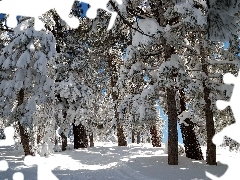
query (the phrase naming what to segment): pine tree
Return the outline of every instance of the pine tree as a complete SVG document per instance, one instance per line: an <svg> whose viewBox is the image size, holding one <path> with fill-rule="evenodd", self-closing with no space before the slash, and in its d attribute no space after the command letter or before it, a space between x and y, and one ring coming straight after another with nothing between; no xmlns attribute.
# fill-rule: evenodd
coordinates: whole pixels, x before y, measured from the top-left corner
<svg viewBox="0 0 240 180"><path fill-rule="evenodd" d="M26 155L35 153L33 150L33 146L30 142L29 132L35 125L35 117L37 113L37 107L49 102L53 101L54 97L53 91L54 75L51 70L52 66L54 65L55 47L55 39L51 33L43 31L37 32L32 26L32 19L28 19L17 26L14 31L13 41L10 43L3 49L1 57L1 87L0 91L2 96L1 99L2 110L1 112L2 116L9 118L9 123L17 122L19 126L21 141ZM17 105L14 103L17 102Z"/></svg>

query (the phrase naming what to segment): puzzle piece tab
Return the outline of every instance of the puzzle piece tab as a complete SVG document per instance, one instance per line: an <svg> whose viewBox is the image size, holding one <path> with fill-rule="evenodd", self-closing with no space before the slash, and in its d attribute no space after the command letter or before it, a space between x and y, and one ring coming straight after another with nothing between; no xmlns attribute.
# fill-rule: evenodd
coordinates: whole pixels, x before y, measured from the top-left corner
<svg viewBox="0 0 240 180"><path fill-rule="evenodd" d="M46 179L53 180L58 180L58 178L52 173L51 168L52 167L49 167L47 163L44 160L46 159L43 157L38 156L40 155L32 156L29 155L25 157L24 161L25 165L29 166L36 165L38 166L37 177L38 180L48 180Z"/></svg>
<svg viewBox="0 0 240 180"><path fill-rule="evenodd" d="M8 162L5 160L1 160L0 163L0 171L7 171L8 167L9 169Z"/></svg>
<svg viewBox="0 0 240 180"><path fill-rule="evenodd" d="M107 12L112 14L108 27L107 31L108 30L110 30L113 26L117 16L117 12L113 12L108 10L107 7L107 3L108 5L109 0L83 0L80 2L82 2L86 3L90 5L90 7L87 12L86 15L88 18L92 19L96 18L97 14L97 10L100 9L105 10ZM122 0L116 0L116 2L120 5L122 4Z"/></svg>
<svg viewBox="0 0 240 180"><path fill-rule="evenodd" d="M1 1L0 2L0 13L9 14L9 16L7 20L7 25L12 28L16 26L17 24L16 16L21 16L34 17L35 19L35 29L40 31L43 27L44 29L44 24L38 17L45 13L46 12L52 9L55 9L61 18L72 28L77 28L79 25L79 21L76 17L72 17L70 18L69 16L74 0L21 0L3 0Z"/></svg>
<svg viewBox="0 0 240 180"><path fill-rule="evenodd" d="M0 140L0 146L10 146L15 144L14 137L14 128L10 126L4 129L4 133L6 137L6 139L2 140ZM8 162L5 160L1 160L0 163L0 171L7 171L9 167ZM21 172L17 172L13 174L13 180L23 180L24 178L23 174Z"/></svg>
<svg viewBox="0 0 240 180"><path fill-rule="evenodd" d="M70 11L71 11L74 0L18 0L3 0L1 1L0 2L0 13L9 14L9 16L7 20L7 25L12 28L16 26L17 24L16 16L21 16L34 17L35 19L35 29L40 31L43 27L44 29L44 24L39 18L41 15L52 9L55 9L61 18L72 28L76 28L79 26L79 22L78 18L74 17L69 17ZM117 16L117 13L111 11L107 9L107 4L110 0L84 0L80 2L85 2L91 6L88 10L86 15L91 19L94 19L97 15L97 11L98 9L102 9L112 14L108 28L109 31L112 27L114 23ZM122 4L122 0L116 0L118 4Z"/></svg>
<svg viewBox="0 0 240 180"><path fill-rule="evenodd" d="M4 133L6 137L6 139L0 140L0 146L10 146L15 144L14 135L14 128L10 126L8 128L7 126L4 130Z"/></svg>

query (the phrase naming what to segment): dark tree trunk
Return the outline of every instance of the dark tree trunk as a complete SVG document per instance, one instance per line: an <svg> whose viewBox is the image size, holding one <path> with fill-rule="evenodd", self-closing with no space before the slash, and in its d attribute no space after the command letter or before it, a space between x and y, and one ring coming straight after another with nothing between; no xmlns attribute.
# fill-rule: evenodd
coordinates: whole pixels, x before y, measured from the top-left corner
<svg viewBox="0 0 240 180"><path fill-rule="evenodd" d="M67 136L62 132L60 135L62 139L62 151L65 151L67 148ZM63 118L66 119L67 115L67 114L66 110L64 113L63 111Z"/></svg>
<svg viewBox="0 0 240 180"><path fill-rule="evenodd" d="M141 132L137 132L137 144L139 144L141 140Z"/></svg>
<svg viewBox="0 0 240 180"><path fill-rule="evenodd" d="M161 142L158 130L156 125L152 125L154 126L151 126L150 131L152 138L151 137L153 147L161 147Z"/></svg>
<svg viewBox="0 0 240 180"><path fill-rule="evenodd" d="M74 149L83 148L87 148L88 146L88 141L86 132L85 128L82 124L76 125L73 123L73 127L74 141Z"/></svg>
<svg viewBox="0 0 240 180"><path fill-rule="evenodd" d="M132 130L132 140L131 138L133 144L134 142L135 144L135 132L136 131Z"/></svg>
<svg viewBox="0 0 240 180"><path fill-rule="evenodd" d="M30 155L34 155L34 154L33 151L32 153L30 149L29 136L27 132L26 132L24 128L21 124L22 123L18 122L19 130L20 131L21 143L23 147L25 155L25 156Z"/></svg>
<svg viewBox="0 0 240 180"><path fill-rule="evenodd" d="M121 125L119 121L118 106L118 92L114 91L113 90L114 87L117 86L118 75L117 74L118 70L115 63L114 62L111 57L108 57L108 65L111 71L110 70L111 82L111 93L114 104L114 118L116 119L117 127L118 147L119 146L127 146L127 143L126 138L124 134L123 126Z"/></svg>
<svg viewBox="0 0 240 180"><path fill-rule="evenodd" d="M67 148L67 136L64 136L66 135L62 132L60 135L62 139L62 151L65 151Z"/></svg>
<svg viewBox="0 0 240 180"><path fill-rule="evenodd" d="M42 136L41 128L39 126L38 129L37 140L37 144L40 144L41 140L43 135Z"/></svg>
<svg viewBox="0 0 240 180"><path fill-rule="evenodd" d="M213 113L211 107L211 100L209 98L210 93L210 89L209 88L205 86L205 82L204 85L204 98L205 102L206 102L204 111L205 111L206 122L207 138L207 146L206 159L206 163L210 165L217 165L216 160L216 146L212 141L212 139L215 134L214 124L213 117Z"/></svg>
<svg viewBox="0 0 240 180"><path fill-rule="evenodd" d="M90 147L94 147L94 146L93 133L91 133L90 137L89 135L90 143Z"/></svg>
<svg viewBox="0 0 240 180"><path fill-rule="evenodd" d="M147 139L147 143L151 143L151 138L149 136Z"/></svg>
<svg viewBox="0 0 240 180"><path fill-rule="evenodd" d="M171 165L178 165L178 140L177 121L178 118L177 115L176 101L175 98L176 92L175 87L168 87L170 88L166 88L167 98L167 104L168 112L167 110L168 122L168 164ZM175 51L173 46L168 45L165 38L164 40L163 38L163 44L166 44L164 47L164 60L167 61L171 56ZM172 71L171 78L173 78L174 80L175 75ZM163 11L164 13L164 10L160 10ZM162 8L163 7L159 8L162 9Z"/></svg>
<svg viewBox="0 0 240 180"><path fill-rule="evenodd" d="M24 150L25 156L30 155L34 155L32 151L31 153L31 149L29 140L29 136L27 132L26 132L24 128L20 122L21 115L18 120L19 132L20 132L21 142L22 145ZM17 105L18 107L23 104L24 100L24 89L20 89L19 93L18 94L18 103Z"/></svg>
<svg viewBox="0 0 240 180"><path fill-rule="evenodd" d="M197 160L203 160L203 156L201 148L195 133L194 128L194 123L188 118L184 121L189 125L187 126L183 125L185 124L180 124L180 126L182 134L183 141L185 149L186 157ZM181 113L186 110L185 95L184 91L182 88L180 91L179 89L180 97Z"/></svg>
<svg viewBox="0 0 240 180"><path fill-rule="evenodd" d="M206 163L210 165L217 165L216 158L216 146L212 141L213 136L215 135L215 131L213 117L213 112L211 108L211 100L209 99L210 91L211 91L206 85L204 80L203 85L204 89L204 93L205 107L204 112L205 110L206 121L207 139L207 146L206 159ZM202 68L204 73L208 76L208 66L206 62L205 63L205 58L206 58L204 50L203 45L201 45L201 54L203 55L202 58ZM208 15L207 20L208 23L207 28L207 33L209 37L210 29L209 31L210 25L210 20ZM206 2L208 9L211 9L209 0L206 1Z"/></svg>
<svg viewBox="0 0 240 180"><path fill-rule="evenodd" d="M217 165L216 160L216 146L212 141L212 139L215 134L214 124L213 117L213 113L211 109L211 100L209 98L210 91L209 88L205 87L204 88L204 98L206 103L205 108L206 123L207 137L207 147L206 160L207 164L212 165Z"/></svg>
<svg viewBox="0 0 240 180"><path fill-rule="evenodd" d="M127 142L124 134L123 127L122 126L118 124L117 129L118 142L118 146L127 146Z"/></svg>
<svg viewBox="0 0 240 180"><path fill-rule="evenodd" d="M203 80L203 86L204 90L203 91L205 104L204 113L205 111L206 122L207 140L207 146L206 159L206 163L210 165L217 165L216 158L216 146L212 141L212 139L215 134L214 122L213 117L213 112L211 106L211 101L209 98L211 90L207 87L206 82L206 80ZM202 44L201 43L200 49L201 47L202 63L202 69L204 73L208 76L208 65L206 62L205 50Z"/></svg>
<svg viewBox="0 0 240 180"><path fill-rule="evenodd" d="M167 101L168 113L167 111L168 119L168 164L171 165L178 165L178 142L177 123L177 113L175 96L175 92L174 88L168 88L167 91Z"/></svg>

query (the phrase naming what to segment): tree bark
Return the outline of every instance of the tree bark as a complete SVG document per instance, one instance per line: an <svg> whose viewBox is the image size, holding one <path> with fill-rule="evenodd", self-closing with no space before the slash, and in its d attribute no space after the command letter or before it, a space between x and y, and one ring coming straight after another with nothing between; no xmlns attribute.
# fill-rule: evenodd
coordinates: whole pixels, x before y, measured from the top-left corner
<svg viewBox="0 0 240 180"><path fill-rule="evenodd" d="M195 133L194 128L194 123L188 118L184 121L189 125L187 126L186 126L182 123L180 126L182 134L183 141L185 149L186 157L197 160L203 160L203 156L201 148L198 140ZM180 97L180 102L181 110L180 114L184 111L186 110L185 95L184 91L182 88L180 91L179 89Z"/></svg>
<svg viewBox="0 0 240 180"><path fill-rule="evenodd" d="M41 132L41 128L39 126L38 128L37 140L37 144L40 144L42 136Z"/></svg>
<svg viewBox="0 0 240 180"><path fill-rule="evenodd" d="M139 144L141 139L141 132L139 132L141 131L137 132L137 144Z"/></svg>
<svg viewBox="0 0 240 180"><path fill-rule="evenodd" d="M136 131L132 130L132 139L131 137L132 143L135 143L135 132Z"/></svg>
<svg viewBox="0 0 240 180"><path fill-rule="evenodd" d="M25 156L30 155L34 155L32 151L31 153L31 149L29 140L29 136L22 124L20 122L21 115L18 120L19 132L20 132L21 142L22 145L24 150ZM24 89L20 89L19 93L18 94L18 103L17 105L18 107L23 104L24 100Z"/></svg>
<svg viewBox="0 0 240 180"><path fill-rule="evenodd" d="M67 148L67 136L62 132L60 135L62 139L62 151L65 151Z"/></svg>
<svg viewBox="0 0 240 180"><path fill-rule="evenodd" d="M205 79L203 82L203 86L204 90L203 89L205 104L205 110L204 108L206 118L206 122L207 138L207 146L206 159L206 163L210 165L217 165L216 158L216 146L212 141L213 135L214 137L215 131L213 117L213 112L211 108L211 101L209 98L210 93L211 91L206 85ZM203 55L202 58L202 68L204 73L208 76L208 66L205 59L206 59L205 52L202 44L201 47L201 54ZM210 19L208 15L207 20L207 24L208 22L207 28L207 32L204 34L208 34L209 37L210 35L210 29L209 31L210 25ZM211 9L209 0L206 1L206 2L208 9Z"/></svg>
<svg viewBox="0 0 240 180"><path fill-rule="evenodd" d="M213 117L213 112L211 108L211 100L209 99L210 91L210 90L207 86L206 88L205 82L203 83L204 87L204 99L206 104L205 105L204 111L205 111L206 122L207 138L207 146L206 159L206 163L210 165L217 165L216 160L216 146L212 141L213 136L215 135L215 131Z"/></svg>
<svg viewBox="0 0 240 180"><path fill-rule="evenodd" d="M67 136L62 132L60 135L62 139L62 151L65 151L67 148ZM65 112L67 111L63 112L63 118L65 119L67 116L67 112Z"/></svg>
<svg viewBox="0 0 240 180"><path fill-rule="evenodd" d="M112 58L108 57L108 65L110 69L110 73L111 77L110 82L111 80L111 93L114 104L114 118L116 119L117 127L118 147L119 146L127 146L127 143L126 138L124 134L123 126L120 124L119 119L119 115L117 109L118 111L118 92L113 90L113 89L117 84L118 76L117 74L118 70L115 63L113 62Z"/></svg>
<svg viewBox="0 0 240 180"><path fill-rule="evenodd" d="M167 99L168 113L167 111L168 119L168 164L171 165L178 165L178 142L177 123L177 112L175 96L175 90L172 88L168 88L167 91Z"/></svg>
<svg viewBox="0 0 240 180"><path fill-rule="evenodd" d="M92 132L90 136L89 135L90 143L90 147L94 147L94 143L93 134Z"/></svg>
<svg viewBox="0 0 240 180"><path fill-rule="evenodd" d="M73 122L73 126L74 142L74 149L83 148L87 148L88 146L88 141L85 127L80 123L79 125L75 125Z"/></svg>
<svg viewBox="0 0 240 180"><path fill-rule="evenodd" d="M150 131L152 138L151 137L153 147L161 147L161 140L160 139L158 130L156 125L152 125L154 126L151 126Z"/></svg>
<svg viewBox="0 0 240 180"><path fill-rule="evenodd" d="M206 160L207 164L212 165L217 165L216 158L216 146L212 141L212 139L215 134L214 124L213 117L213 113L211 109L211 100L209 98L210 90L205 85L204 90L204 99L206 103L205 108L206 123L207 137L207 145Z"/></svg>
<svg viewBox="0 0 240 180"><path fill-rule="evenodd" d="M118 142L118 146L127 146L127 142L124 134L123 127L122 126L118 124L117 126L117 130Z"/></svg>

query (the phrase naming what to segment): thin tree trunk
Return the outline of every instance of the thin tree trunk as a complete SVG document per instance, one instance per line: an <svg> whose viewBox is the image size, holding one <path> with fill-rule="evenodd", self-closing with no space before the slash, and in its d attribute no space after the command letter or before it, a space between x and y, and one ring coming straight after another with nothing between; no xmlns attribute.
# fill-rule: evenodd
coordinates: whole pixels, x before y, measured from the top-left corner
<svg viewBox="0 0 240 180"><path fill-rule="evenodd" d="M175 96L175 87L171 87L166 89L167 93L167 101L168 113L167 111L168 119L168 164L171 165L177 165L178 163L178 142L177 121L177 112ZM155 8L156 10L154 13L160 26L164 26L167 24L173 25L171 24L176 20L167 20L164 15L165 12L162 1L156 1L157 8ZM163 36L161 39L164 49L164 59L165 63L171 56L175 51L174 47L168 45L166 40ZM174 78L174 76L172 73L172 78Z"/></svg>
<svg viewBox="0 0 240 180"><path fill-rule="evenodd" d="M25 130L23 126L21 125L20 120L21 117L19 117L18 122L19 130L21 139L21 143L23 147L25 155L25 156L29 155L33 155L33 152L31 152L30 144L29 140L29 136L27 132ZM18 94L18 103L17 105L18 107L23 104L24 100L24 89L20 89L19 93Z"/></svg>
<svg viewBox="0 0 240 180"><path fill-rule="evenodd" d="M132 130L132 140L131 138L133 144L134 142L135 144L135 132L136 131Z"/></svg>
<svg viewBox="0 0 240 180"><path fill-rule="evenodd" d="M40 144L41 140L41 139L42 134L41 136L41 130L39 126L38 128L37 140L37 144Z"/></svg>
<svg viewBox="0 0 240 180"><path fill-rule="evenodd" d="M60 135L62 139L62 151L65 151L67 148L67 136L62 132Z"/></svg>
<svg viewBox="0 0 240 180"><path fill-rule="evenodd" d="M117 125L117 132L118 142L118 146L127 146L127 143L126 138L124 134L123 126L121 125L119 121L118 106L118 92L113 90L113 89L117 84L118 77L117 72L118 72L117 68L112 59L113 58L108 57L108 65L111 71L110 73L111 77L111 89L112 87L111 93L114 104L114 118L116 119Z"/></svg>
<svg viewBox="0 0 240 180"><path fill-rule="evenodd" d="M172 89L168 88L167 91L167 99L168 113L167 111L168 119L168 164L171 165L178 165L178 142L177 123L177 112L175 96L175 91L172 87Z"/></svg>
<svg viewBox="0 0 240 180"><path fill-rule="evenodd" d="M167 113L168 119L168 164L171 165L178 165L178 140L177 121L178 118L177 115L176 101L175 98L176 92L175 87L170 87L166 89L167 95L167 105L168 109ZM167 44L166 39L163 39L164 44L166 44L164 47L164 60L167 61L175 51L173 47ZM175 74L171 74L171 78L174 78Z"/></svg>
<svg viewBox="0 0 240 180"><path fill-rule="evenodd" d="M212 165L217 165L216 160L216 146L212 141L212 139L215 134L214 124L213 117L213 113L211 107L211 100L209 99L210 89L205 86L204 89L204 98L206 103L205 108L206 123L207 137L207 145L206 160L207 164Z"/></svg>
<svg viewBox="0 0 240 180"><path fill-rule="evenodd" d="M92 132L90 136L89 135L90 143L90 147L94 147L94 143L93 134Z"/></svg>
<svg viewBox="0 0 240 180"><path fill-rule="evenodd" d="M62 151L65 151L67 148L67 137L64 133L63 131L60 135L62 139ZM63 118L65 119L67 116L67 112L65 112L67 111L63 112Z"/></svg>
<svg viewBox="0 0 240 180"><path fill-rule="evenodd" d="M204 90L203 91L205 104L204 113L205 111L206 122L207 140L206 162L207 164L212 165L217 165L216 158L216 146L212 141L212 139L215 134L214 122L213 117L213 112L211 107L211 103L210 96L211 89L207 87L206 82L206 80L203 80L203 86ZM203 44L203 42L202 41L200 45L201 57L202 69L203 71L206 75L208 78L208 64L206 63L206 59L205 50Z"/></svg>
<svg viewBox="0 0 240 180"><path fill-rule="evenodd" d="M158 130L156 125L152 125L154 126L151 126L150 131L152 138L151 137L153 147L161 147L161 142Z"/></svg>
<svg viewBox="0 0 240 180"><path fill-rule="evenodd" d="M206 163L210 165L217 165L216 158L216 146L212 141L213 136L215 135L215 131L213 117L213 112L211 108L211 101L209 98L209 97L211 90L206 86L205 81L203 82L204 92L205 107L204 112L205 110L206 121L207 139L207 146L206 159ZM205 62L206 57L204 49L203 44L201 44L202 66L203 71L208 77L208 66L206 62ZM203 35L208 34L209 37L210 29L209 31L210 25L210 20L208 15L207 20L207 24L208 22L207 28L207 32ZM208 9L211 9L210 4L210 0L207 0L206 2Z"/></svg>
<svg viewBox="0 0 240 180"><path fill-rule="evenodd" d="M80 140L79 131L79 127L77 126L73 123L72 126L73 124L73 128L74 142L74 149L78 149L80 146Z"/></svg>
<svg viewBox="0 0 240 180"><path fill-rule="evenodd" d="M147 139L147 143L151 143L151 140L149 136ZM160 147L161 147L161 146L160 145Z"/></svg>
<svg viewBox="0 0 240 180"><path fill-rule="evenodd" d="M139 144L141 139L141 132L137 132L137 144Z"/></svg>
<svg viewBox="0 0 240 180"><path fill-rule="evenodd" d="M197 160L203 160L203 156L201 148L198 140L195 133L194 128L194 123L188 118L184 121L189 125L187 126L186 126L182 123L180 126L182 134L183 141L185 149L186 157ZM185 95L184 91L182 88L180 91L179 89L180 97L181 113L186 110Z"/></svg>

